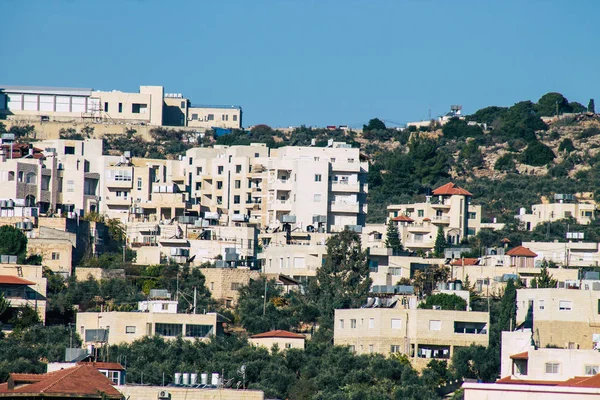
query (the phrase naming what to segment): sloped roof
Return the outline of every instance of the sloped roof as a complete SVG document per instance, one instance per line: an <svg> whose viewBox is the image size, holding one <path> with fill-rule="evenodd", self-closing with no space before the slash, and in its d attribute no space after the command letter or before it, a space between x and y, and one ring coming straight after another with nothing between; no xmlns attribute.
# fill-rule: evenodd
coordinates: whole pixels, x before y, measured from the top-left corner
<svg viewBox="0 0 600 400"><path fill-rule="evenodd" d="M455 195L472 196L472 194L466 190L458 186L451 182L450 182L432 191L433 195Z"/></svg>
<svg viewBox="0 0 600 400"><path fill-rule="evenodd" d="M563 381L553 381L518 379L514 379L510 376L502 378L496 381L496 383L503 384L532 385L549 386L572 387L600 388L600 373L592 376L576 377Z"/></svg>
<svg viewBox="0 0 600 400"><path fill-rule="evenodd" d="M0 275L0 284L9 285L35 285L35 283L25 279L16 276L6 275Z"/></svg>
<svg viewBox="0 0 600 400"><path fill-rule="evenodd" d="M523 353L518 353L510 356L511 359L516 360L527 360L528 358L528 352L521 352Z"/></svg>
<svg viewBox="0 0 600 400"><path fill-rule="evenodd" d="M273 330L271 331L253 335L249 338L287 338L300 339L304 339L305 337L304 335L298 334L284 330Z"/></svg>
<svg viewBox="0 0 600 400"><path fill-rule="evenodd" d="M462 266L464 260L464 265L467 266L474 265L478 265L480 259L476 258L461 258L463 259L459 259L453 260L450 264L450 265L455 266Z"/></svg>
<svg viewBox="0 0 600 400"><path fill-rule="evenodd" d="M529 249L523 246L518 246L508 251L506 254L510 256L529 257L535 257L538 255Z"/></svg>
<svg viewBox="0 0 600 400"><path fill-rule="evenodd" d="M17 394L33 396L59 396L61 397L72 396L92 398L99 398L122 399L121 393L112 386L112 382L95 368L91 365L79 365L74 367L39 375L38 378L33 374L10 374L8 383L0 384L0 397L13 397ZM22 386L15 387L15 383Z"/></svg>
<svg viewBox="0 0 600 400"><path fill-rule="evenodd" d="M392 221L399 222L414 222L414 220L407 216L402 214L396 217L391 218Z"/></svg>
<svg viewBox="0 0 600 400"><path fill-rule="evenodd" d="M124 372L125 368L119 363L113 362L78 362L77 365L90 365L97 369L116 370L123 370Z"/></svg>

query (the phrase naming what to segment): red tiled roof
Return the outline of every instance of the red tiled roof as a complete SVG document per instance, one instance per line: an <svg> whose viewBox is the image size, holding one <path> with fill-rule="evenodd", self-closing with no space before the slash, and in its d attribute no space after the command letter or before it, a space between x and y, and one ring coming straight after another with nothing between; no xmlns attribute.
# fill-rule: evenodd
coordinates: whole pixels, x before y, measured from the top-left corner
<svg viewBox="0 0 600 400"><path fill-rule="evenodd" d="M6 275L0 275L0 284L11 285L35 285L35 283L16 276Z"/></svg>
<svg viewBox="0 0 600 400"><path fill-rule="evenodd" d="M8 382L0 385L0 397L13 397L17 394L21 395L25 394L31 396L50 395L62 395L61 397L72 396L92 398L99 398L122 399L121 393L112 386L112 382L95 368L91 365L79 365L74 367L39 375L39 379L35 382L16 387L14 383L28 383L33 379L32 374L10 374ZM9 390L9 385L15 387ZM26 378L21 381L17 378Z"/></svg>
<svg viewBox="0 0 600 400"><path fill-rule="evenodd" d="M113 362L88 362L82 361L84 362L78 362L77 365L91 365L97 369L116 370L123 370L124 372L125 368L119 363Z"/></svg>
<svg viewBox="0 0 600 400"><path fill-rule="evenodd" d="M511 359L516 360L527 360L528 358L528 352L521 352L523 353L518 353L510 356Z"/></svg>
<svg viewBox="0 0 600 400"><path fill-rule="evenodd" d="M532 385L554 386L569 387L577 387L600 388L600 373L592 376L576 377L563 381L551 381L518 379L514 379L510 376L505 377L496 381L496 383L503 384Z"/></svg>
<svg viewBox="0 0 600 400"><path fill-rule="evenodd" d="M454 183L450 182L432 191L433 195L455 195L472 196L472 194L466 190L454 184Z"/></svg>
<svg viewBox="0 0 600 400"><path fill-rule="evenodd" d="M249 338L289 338L304 339L305 337L306 336L302 335L283 330L273 330L271 331L253 335Z"/></svg>
<svg viewBox="0 0 600 400"><path fill-rule="evenodd" d="M461 259L453 260L450 264L450 265L455 266L462 266L464 260L464 265L467 266L478 265L480 259L476 258L463 258Z"/></svg>
<svg viewBox="0 0 600 400"><path fill-rule="evenodd" d="M431 221L431 219L426 217L427 218L423 218L423 221Z"/></svg>
<svg viewBox="0 0 600 400"><path fill-rule="evenodd" d="M510 256L529 257L535 257L538 255L526 247L520 246L518 246L508 251L506 254Z"/></svg>
<svg viewBox="0 0 600 400"><path fill-rule="evenodd" d="M409 217L405 215L399 215L399 216L391 218L392 221L399 222L414 222L414 220Z"/></svg>

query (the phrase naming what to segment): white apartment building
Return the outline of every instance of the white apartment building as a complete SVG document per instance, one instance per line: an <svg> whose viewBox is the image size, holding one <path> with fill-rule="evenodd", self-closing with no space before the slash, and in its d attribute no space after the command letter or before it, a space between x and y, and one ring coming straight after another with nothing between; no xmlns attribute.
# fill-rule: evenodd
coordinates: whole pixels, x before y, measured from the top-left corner
<svg viewBox="0 0 600 400"><path fill-rule="evenodd" d="M421 249L427 251L433 249L439 226L443 228L448 243L459 244L461 240L471 235L475 235L480 230L482 206L469 204L472 194L452 183L448 183L434 190L432 196L427 196L426 202L409 204L391 205L387 207L389 219L397 223L400 237L404 247L414 251Z"/></svg>
<svg viewBox="0 0 600 400"><path fill-rule="evenodd" d="M569 218L574 218L577 224L586 225L596 218L597 206L593 200L584 201L571 194L555 194L553 203L545 203L533 205L531 213L527 213L525 208L521 208L515 218L522 222L527 230L534 230L537 225L546 222L551 222Z"/></svg>
<svg viewBox="0 0 600 400"><path fill-rule="evenodd" d="M165 94L163 86L141 86L138 93L116 91L101 91L88 88L69 88L34 86L20 86L0 85L0 113L10 120L37 122L76 122L162 126L177 126L197 128L203 130L215 127L228 128L242 128L242 111L240 106L194 106L180 94Z"/></svg>

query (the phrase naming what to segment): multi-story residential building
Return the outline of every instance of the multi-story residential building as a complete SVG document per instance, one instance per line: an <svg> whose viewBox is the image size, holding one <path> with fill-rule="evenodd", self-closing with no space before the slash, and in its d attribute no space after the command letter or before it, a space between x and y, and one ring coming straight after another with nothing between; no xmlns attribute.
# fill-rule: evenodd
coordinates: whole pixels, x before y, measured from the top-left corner
<svg viewBox="0 0 600 400"><path fill-rule="evenodd" d="M555 194L553 203L547 203L537 204L532 206L532 212L528 214L525 208L521 208L518 215L514 216L523 224L526 229L531 231L539 224L546 222L551 222L568 218L574 218L577 224L586 225L590 223L596 218L597 206L593 200L580 200L575 195L569 194Z"/></svg>
<svg viewBox="0 0 600 400"><path fill-rule="evenodd" d="M166 300L160 301L156 300L149 302L140 302L139 307L139 312L81 312L77 314L76 323L84 345L93 344L104 344L113 345L123 343L130 343L145 336L159 335L172 340L180 335L185 339L192 340L196 339L207 340L210 336L219 334L221 328L216 313L198 314L185 314L177 313L177 302Z"/></svg>
<svg viewBox="0 0 600 400"><path fill-rule="evenodd" d="M163 86L141 86L138 94L118 91L100 91L87 88L68 88L0 85L0 113L10 120L45 122L57 121L62 122L77 122L142 125L191 127L205 130L213 127L242 128L242 111L240 106L194 106L180 94L165 94Z"/></svg>
<svg viewBox="0 0 600 400"><path fill-rule="evenodd" d="M264 347L270 350L276 345L280 350L291 349L305 349L305 336L303 335L283 330L273 330L271 331L265 332L253 335L249 337L249 343L255 346L259 346Z"/></svg>
<svg viewBox="0 0 600 400"><path fill-rule="evenodd" d="M462 386L466 400L499 400L507 398L522 400L539 399L561 400L563 399L596 398L600 397L600 353L596 350L588 350L539 347L535 345L535 334L528 328L510 332L502 332L501 367L501 378L494 383L483 383L465 382Z"/></svg>
<svg viewBox="0 0 600 400"><path fill-rule="evenodd" d="M552 242L523 242L523 246L528 248L538 255L535 258L536 264L544 261L556 263L557 265L569 267L581 267L598 266L600 262L600 251L599 244L595 242L574 241L570 240L563 242L554 241Z"/></svg>
<svg viewBox="0 0 600 400"><path fill-rule="evenodd" d="M388 219L397 223L400 237L404 247L415 251L420 249L427 251L433 249L439 226L442 227L449 244L458 244L465 238L478 233L481 223L481 206L469 204L472 194L450 182L436 189L432 192L433 196L427 196L426 201L422 203L391 205L387 207L389 215Z"/></svg>
<svg viewBox="0 0 600 400"><path fill-rule="evenodd" d="M584 281L579 289L567 288L517 289L517 325L525 324L526 327L532 327L534 344L539 347L554 346L575 349L591 349L600 348L600 281ZM574 281L568 287L576 287L580 281Z"/></svg>
<svg viewBox="0 0 600 400"><path fill-rule="evenodd" d="M372 299L365 308L339 310L335 311L334 341L335 345L347 345L358 354L380 353L386 355L393 353L402 353L407 355L416 368L421 369L432 359L451 359L456 347L468 346L472 344L488 346L488 334L489 312L428 310L417 308L417 302L414 296L387 299Z"/></svg>
<svg viewBox="0 0 600 400"><path fill-rule="evenodd" d="M27 265L21 265L5 260L3 256L0 265L0 291L10 303L9 310L1 316L5 323L18 308L27 306L37 311L41 321L44 322L46 315L46 286L47 280L43 275L43 270L42 266ZM3 329L11 328L7 324Z"/></svg>

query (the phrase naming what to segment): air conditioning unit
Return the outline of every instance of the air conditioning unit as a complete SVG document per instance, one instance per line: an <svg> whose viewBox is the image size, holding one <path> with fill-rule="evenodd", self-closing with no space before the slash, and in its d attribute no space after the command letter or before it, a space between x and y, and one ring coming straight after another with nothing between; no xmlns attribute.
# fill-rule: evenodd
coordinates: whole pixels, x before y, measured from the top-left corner
<svg viewBox="0 0 600 400"><path fill-rule="evenodd" d="M162 400L165 399L169 399L171 398L171 394L167 391L163 390L158 392L158 399Z"/></svg>

